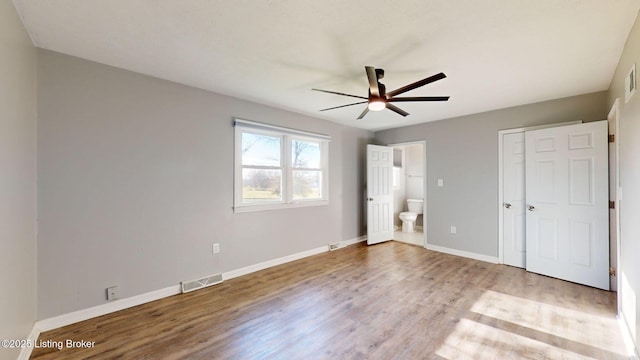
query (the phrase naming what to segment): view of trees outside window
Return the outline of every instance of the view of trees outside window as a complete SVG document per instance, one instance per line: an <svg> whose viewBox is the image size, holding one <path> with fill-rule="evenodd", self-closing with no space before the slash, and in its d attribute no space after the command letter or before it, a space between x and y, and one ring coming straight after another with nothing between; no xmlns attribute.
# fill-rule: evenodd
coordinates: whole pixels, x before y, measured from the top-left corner
<svg viewBox="0 0 640 360"><path fill-rule="evenodd" d="M242 176L243 180L242 185L242 196L243 202L262 201L282 201L282 179L281 144L281 137L242 132Z"/></svg>
<svg viewBox="0 0 640 360"><path fill-rule="evenodd" d="M292 171L293 200L306 199L320 199L322 195L321 191L322 177L320 155L320 143L316 142L298 140L293 139L291 143Z"/></svg>
<svg viewBox="0 0 640 360"><path fill-rule="evenodd" d="M247 120L235 119L234 150L235 157L234 186L234 212L248 212L324 205L328 204L329 187L328 183L329 160L328 155L331 136L252 122Z"/></svg>
<svg viewBox="0 0 640 360"><path fill-rule="evenodd" d="M242 132L242 203L278 201L283 201L283 179L286 171L291 171L291 190L293 200L301 200L322 199L322 173L321 142L300 139L247 132ZM290 146L291 154L290 164L283 164L282 147L282 141L286 141L285 146Z"/></svg>

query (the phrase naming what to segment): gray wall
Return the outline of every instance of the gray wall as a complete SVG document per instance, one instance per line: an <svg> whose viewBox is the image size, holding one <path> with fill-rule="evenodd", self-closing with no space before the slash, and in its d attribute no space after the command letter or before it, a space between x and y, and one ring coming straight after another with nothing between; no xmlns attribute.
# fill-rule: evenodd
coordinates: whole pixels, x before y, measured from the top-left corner
<svg viewBox="0 0 640 360"><path fill-rule="evenodd" d="M355 238L364 234L363 201L365 144L373 139L372 133L122 70L45 50L38 50L38 199L39 203L38 276L38 318L41 319L105 303L105 287L119 284L123 298L175 285L181 281L209 274L228 271L323 246L332 242ZM233 214L233 117L262 122L330 135L330 205L324 206L237 214ZM221 244L221 254L213 256L210 248L216 242Z"/></svg>
<svg viewBox="0 0 640 360"><path fill-rule="evenodd" d="M630 288L622 287L620 294L624 297L634 293L636 318L635 322L636 346L640 343L640 263L639 259L640 251L640 91L636 90L636 92L629 102L625 103L624 80L633 63L637 66L636 72L640 74L640 19L637 18L628 39L609 89L609 108L613 105L616 98L620 99L619 127L620 132L617 136L619 141L620 151L620 182L623 189L623 197L619 204L621 228L620 241L621 260L619 264L619 274L624 276L628 279ZM640 81L636 81L636 86L640 86Z"/></svg>
<svg viewBox="0 0 640 360"><path fill-rule="evenodd" d="M36 152L36 119L35 76L36 51L23 27L10 0L1 0L0 5L0 246L0 283L2 287L0 298L0 339L25 339L32 328L36 312ZM16 359L19 349L0 349L0 359Z"/></svg>
<svg viewBox="0 0 640 360"><path fill-rule="evenodd" d="M417 125L375 132L377 142L387 144L421 140L427 140L427 232L429 244L490 256L498 257L498 135L498 130L576 120L591 121L606 119L607 110L606 106L607 96L606 91L585 95L526 105ZM444 179L444 187L437 187L437 179ZM457 234L449 234L452 225L457 227Z"/></svg>

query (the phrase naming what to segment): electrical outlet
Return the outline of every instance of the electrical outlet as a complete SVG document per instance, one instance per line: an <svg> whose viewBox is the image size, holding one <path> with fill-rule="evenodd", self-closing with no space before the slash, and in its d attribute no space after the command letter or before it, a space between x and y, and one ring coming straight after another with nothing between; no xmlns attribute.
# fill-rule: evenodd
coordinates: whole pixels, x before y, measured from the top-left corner
<svg viewBox="0 0 640 360"><path fill-rule="evenodd" d="M119 290L118 286L107 287L106 292L107 300L111 301L119 298Z"/></svg>
<svg viewBox="0 0 640 360"><path fill-rule="evenodd" d="M214 243L213 246L212 251L213 249L213 254L217 254L220 253L220 244L218 243Z"/></svg>
<svg viewBox="0 0 640 360"><path fill-rule="evenodd" d="M457 230L456 226L451 226L450 229L450 233L452 234L456 234Z"/></svg>

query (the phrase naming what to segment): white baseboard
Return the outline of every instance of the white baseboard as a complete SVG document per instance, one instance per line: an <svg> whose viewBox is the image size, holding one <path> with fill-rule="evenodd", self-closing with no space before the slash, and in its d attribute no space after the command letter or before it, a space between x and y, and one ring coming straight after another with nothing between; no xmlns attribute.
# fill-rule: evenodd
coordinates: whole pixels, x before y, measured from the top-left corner
<svg viewBox="0 0 640 360"><path fill-rule="evenodd" d="M639 350L636 346L629 328L626 322L623 317L619 314L617 316L617 320L625 345L627 353L630 359L640 359L640 354Z"/></svg>
<svg viewBox="0 0 640 360"><path fill-rule="evenodd" d="M174 295L181 293L180 285L176 285L165 288L149 292L123 299L113 301L92 307L57 316L50 318L38 321L35 324L39 331L46 331L89 319L132 307Z"/></svg>
<svg viewBox="0 0 640 360"><path fill-rule="evenodd" d="M320 247L275 259L263 262L238 269L229 271L222 274L224 280L227 280L255 272L286 263L329 251L329 245ZM360 237L352 239L341 241L338 249L364 241L366 241L367 236L360 236Z"/></svg>
<svg viewBox="0 0 640 360"><path fill-rule="evenodd" d="M145 293L127 298L117 300L92 307L38 321L36 321L28 338L32 344L36 342L41 332L47 331L68 325L125 309L178 294L180 293L180 285L175 285L170 287ZM20 353L18 359L29 359L33 348L23 348Z"/></svg>
<svg viewBox="0 0 640 360"><path fill-rule="evenodd" d="M34 346L29 346L27 347L23 347L21 350L17 359L20 360L28 360L30 357ZM36 343L41 331L35 326L34 326L31 331L26 340L31 344L35 344Z"/></svg>
<svg viewBox="0 0 640 360"><path fill-rule="evenodd" d="M100 316L171 296L182 293L180 285L175 285L169 287L114 301L42 320L36 322L29 336L35 342L41 332L47 331ZM223 280L227 280L278 265L329 251L328 245L256 264L227 272L222 274ZM362 236L357 238L341 241L341 248L350 245L366 240L366 236ZM31 349L22 348L19 359L28 359L31 353Z"/></svg>
<svg viewBox="0 0 640 360"><path fill-rule="evenodd" d="M283 257L263 262L245 267L237 269L222 273L223 280L228 280L237 277L245 275L279 265L314 255L326 252L328 251L328 246L323 246L317 248L297 253Z"/></svg>
<svg viewBox="0 0 640 360"><path fill-rule="evenodd" d="M356 244L361 242L365 242L367 240L367 236L365 235L359 237L347 240L342 241L340 248Z"/></svg>
<svg viewBox="0 0 640 360"><path fill-rule="evenodd" d="M500 263L499 262L498 257L496 257L480 254L449 248L430 244L427 244L426 249L436 251L453 255L464 257L496 264Z"/></svg>

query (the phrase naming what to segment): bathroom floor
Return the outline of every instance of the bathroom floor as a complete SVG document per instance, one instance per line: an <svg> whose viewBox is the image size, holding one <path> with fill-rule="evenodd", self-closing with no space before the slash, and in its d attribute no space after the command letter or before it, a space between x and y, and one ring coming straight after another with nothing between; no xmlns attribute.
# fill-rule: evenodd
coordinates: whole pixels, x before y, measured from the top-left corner
<svg viewBox="0 0 640 360"><path fill-rule="evenodd" d="M418 230L412 233L405 233L401 231L394 231L394 240L407 243L413 245L424 246L424 235L422 231Z"/></svg>

